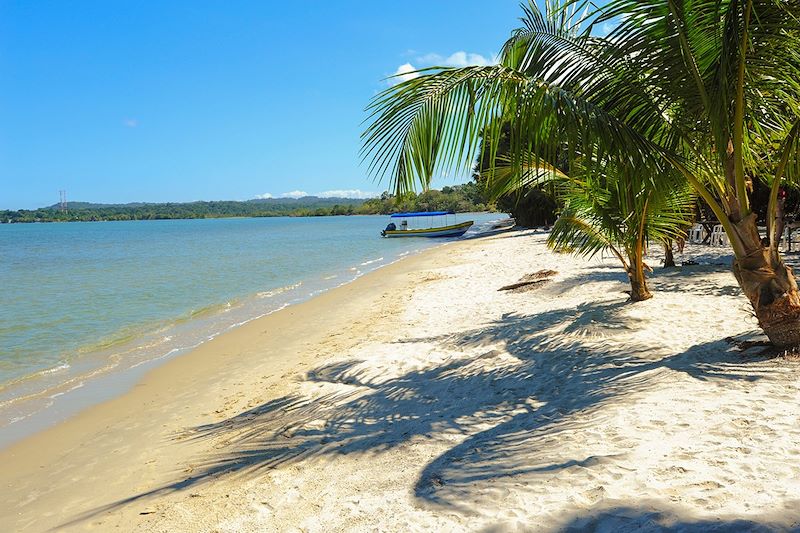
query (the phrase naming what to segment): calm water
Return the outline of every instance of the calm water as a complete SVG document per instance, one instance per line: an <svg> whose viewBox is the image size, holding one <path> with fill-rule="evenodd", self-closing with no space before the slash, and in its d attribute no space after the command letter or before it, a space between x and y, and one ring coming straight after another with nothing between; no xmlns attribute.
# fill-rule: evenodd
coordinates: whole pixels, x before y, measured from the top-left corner
<svg viewBox="0 0 800 533"><path fill-rule="evenodd" d="M388 220L385 216L278 218L0 225L0 285L3 297L0 309L0 431L56 404L96 376L139 366L189 349L230 328L356 278L363 273L443 241L418 239L383 239L377 236ZM498 214L474 214L468 216L477 223L471 232L485 228L488 221L503 217Z"/></svg>

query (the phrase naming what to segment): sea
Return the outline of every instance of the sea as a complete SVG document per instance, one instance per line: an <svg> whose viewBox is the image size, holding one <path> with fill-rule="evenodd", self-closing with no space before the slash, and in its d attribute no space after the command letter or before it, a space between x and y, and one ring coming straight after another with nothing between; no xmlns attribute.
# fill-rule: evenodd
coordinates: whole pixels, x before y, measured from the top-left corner
<svg viewBox="0 0 800 533"><path fill-rule="evenodd" d="M60 223L0 224L0 448L69 417L84 408L126 392L146 371L171 357L178 356L231 329L351 281L364 274L430 247L445 244L453 239L383 239L379 234L389 221L387 216L339 216ZM507 216L499 213L457 214L457 221L472 220L477 222L462 239L490 230L492 222Z"/></svg>

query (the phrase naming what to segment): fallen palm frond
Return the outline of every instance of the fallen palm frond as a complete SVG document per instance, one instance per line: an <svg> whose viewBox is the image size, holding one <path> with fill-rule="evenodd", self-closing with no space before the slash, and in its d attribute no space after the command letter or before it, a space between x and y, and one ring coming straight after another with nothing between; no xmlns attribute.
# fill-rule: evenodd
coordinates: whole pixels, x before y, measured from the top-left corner
<svg viewBox="0 0 800 533"><path fill-rule="evenodd" d="M500 291L523 292L541 287L549 282L553 276L557 275L559 272L552 270L541 270L534 273L523 276L518 282L501 287L497 290Z"/></svg>

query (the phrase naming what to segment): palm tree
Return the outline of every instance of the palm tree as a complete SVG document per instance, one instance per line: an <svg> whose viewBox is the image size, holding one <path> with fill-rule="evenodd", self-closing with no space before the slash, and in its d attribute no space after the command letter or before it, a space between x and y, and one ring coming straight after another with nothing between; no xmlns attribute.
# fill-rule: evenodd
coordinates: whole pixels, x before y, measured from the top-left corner
<svg viewBox="0 0 800 533"><path fill-rule="evenodd" d="M498 135L497 125L506 120L511 126L509 157L518 177L526 164L546 168L565 147L571 161L581 159L595 172L608 157L648 176L657 176L666 168L681 175L710 207L727 232L734 254L733 271L769 339L780 348L800 346L800 295L791 269L784 264L778 250L777 196L781 182L800 177L800 0L614 0L591 12L583 0L553 1L541 12L532 1L525 9L522 27L505 43L500 64L492 67L436 68L381 93L370 104L371 122L364 134L364 156L372 160L370 170L378 175L389 175L398 191L429 181L436 169L465 167L476 149L480 131ZM771 187L766 234L761 236L749 204L748 184L758 178ZM614 23L616 28L606 37L596 36L596 25ZM767 153L763 161L754 156Z"/></svg>
<svg viewBox="0 0 800 533"><path fill-rule="evenodd" d="M647 177L629 168L621 168L609 162L600 175L575 173L562 183L565 206L551 232L547 243L556 250L590 256L607 249L620 261L628 276L631 287L630 298L633 302L646 300L652 297L647 285L646 272L650 268L643 262L649 242L665 243L682 236L683 231L693 212L694 200L687 186L678 179L660 179L656 187Z"/></svg>
<svg viewBox="0 0 800 533"><path fill-rule="evenodd" d="M494 197L506 195L511 188L526 190L530 187L550 185L564 205L548 239L549 246L557 251L592 256L602 251L608 251L619 260L627 275L631 286L630 300L634 302L646 300L652 297L647 285L646 271L651 269L644 263L647 247L652 241L665 245L673 239L683 237L693 215L695 198L684 180L675 172L664 169L656 177L625 164L624 158L607 156L605 160L587 165L585 159L577 158L568 163L564 158L565 150L556 155L558 164L547 165L529 155L532 163L519 168L511 164L508 145L508 127L505 126L499 141L484 134L481 149L484 157L478 159L479 177L487 183L490 195ZM498 143L497 153L494 162L486 163L486 152L492 150L491 143Z"/></svg>
<svg viewBox="0 0 800 533"><path fill-rule="evenodd" d="M622 20L609 37L607 48L623 51L632 68L642 73L642 88L651 92L668 117L669 126L680 139L680 150L666 156L707 203L725 229L734 252L733 272L752 304L760 324L772 342L780 347L800 346L800 297L792 270L784 264L778 250L781 222L777 199L781 182L798 177L798 150L797 135L800 124L800 2L764 0L720 1L618 1L613 2L598 14L600 21ZM752 180L763 180L770 188L765 235L760 233L748 193Z"/></svg>

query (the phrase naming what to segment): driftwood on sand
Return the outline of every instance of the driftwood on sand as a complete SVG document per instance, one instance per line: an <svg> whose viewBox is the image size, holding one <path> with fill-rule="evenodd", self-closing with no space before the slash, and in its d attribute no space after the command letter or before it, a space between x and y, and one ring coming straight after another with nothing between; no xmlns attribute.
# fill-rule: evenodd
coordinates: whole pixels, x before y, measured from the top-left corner
<svg viewBox="0 0 800 533"><path fill-rule="evenodd" d="M558 272L553 270L549 270L545 269L523 276L518 282L501 287L497 290L500 291L523 292L539 288L548 283Z"/></svg>

